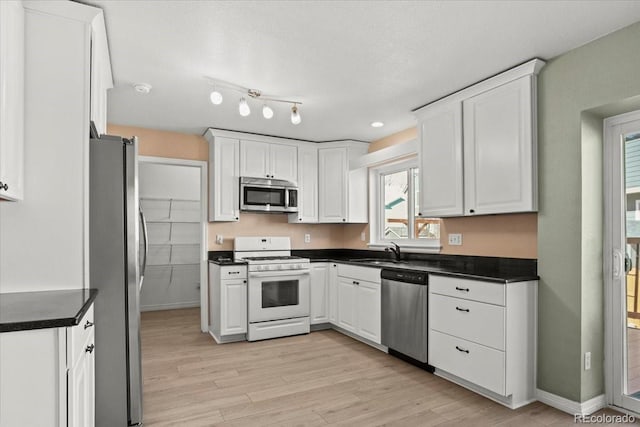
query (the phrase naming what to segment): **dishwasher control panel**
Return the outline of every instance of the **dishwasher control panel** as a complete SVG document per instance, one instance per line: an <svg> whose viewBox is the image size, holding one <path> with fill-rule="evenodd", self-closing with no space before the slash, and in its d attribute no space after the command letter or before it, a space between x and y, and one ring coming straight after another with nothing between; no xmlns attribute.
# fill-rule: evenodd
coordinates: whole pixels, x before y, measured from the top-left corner
<svg viewBox="0 0 640 427"><path fill-rule="evenodd" d="M427 285L427 278L428 274L424 272L401 270L395 270L383 269L381 272L381 279L423 285Z"/></svg>

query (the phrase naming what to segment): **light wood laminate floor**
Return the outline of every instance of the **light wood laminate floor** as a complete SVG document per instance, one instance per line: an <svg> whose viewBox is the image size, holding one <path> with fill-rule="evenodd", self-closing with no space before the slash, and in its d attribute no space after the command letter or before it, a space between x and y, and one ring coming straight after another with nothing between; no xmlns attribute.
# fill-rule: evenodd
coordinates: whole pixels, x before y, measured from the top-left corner
<svg viewBox="0 0 640 427"><path fill-rule="evenodd" d="M210 336L199 331L199 308L142 313L142 344L144 391L144 426L311 426L334 425L357 426L433 426L437 425L502 426L575 426L573 417L540 403L534 403L518 410L513 411L449 382L332 330L316 332L306 335L250 343L246 342L217 345Z"/></svg>

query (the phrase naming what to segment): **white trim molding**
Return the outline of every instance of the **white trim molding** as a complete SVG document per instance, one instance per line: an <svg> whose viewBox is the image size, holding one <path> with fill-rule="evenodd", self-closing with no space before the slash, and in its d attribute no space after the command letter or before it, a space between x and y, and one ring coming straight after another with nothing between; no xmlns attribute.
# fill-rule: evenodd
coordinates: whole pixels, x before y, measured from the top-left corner
<svg viewBox="0 0 640 427"><path fill-rule="evenodd" d="M607 407L606 399L604 394L599 395L582 403L573 401L565 398L540 389L536 389L536 396L537 400L545 404L572 415L589 415L601 409Z"/></svg>

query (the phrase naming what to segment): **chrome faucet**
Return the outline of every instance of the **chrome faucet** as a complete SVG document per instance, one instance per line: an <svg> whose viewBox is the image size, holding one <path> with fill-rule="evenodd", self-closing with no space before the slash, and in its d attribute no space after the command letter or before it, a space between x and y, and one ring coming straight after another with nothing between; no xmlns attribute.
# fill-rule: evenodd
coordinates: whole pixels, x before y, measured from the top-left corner
<svg viewBox="0 0 640 427"><path fill-rule="evenodd" d="M393 252L395 256L395 260L398 261L402 260L401 259L401 251L400 246L393 242L390 243L394 246L392 246L385 248L385 251L388 252Z"/></svg>

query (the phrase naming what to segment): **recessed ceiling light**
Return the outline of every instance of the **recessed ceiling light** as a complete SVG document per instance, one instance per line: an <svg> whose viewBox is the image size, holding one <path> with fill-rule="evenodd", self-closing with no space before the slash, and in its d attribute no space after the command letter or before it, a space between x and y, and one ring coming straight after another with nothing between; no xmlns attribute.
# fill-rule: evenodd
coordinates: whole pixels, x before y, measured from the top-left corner
<svg viewBox="0 0 640 427"><path fill-rule="evenodd" d="M134 89L139 93L146 94L150 93L152 86L149 84L143 83L133 84Z"/></svg>
<svg viewBox="0 0 640 427"><path fill-rule="evenodd" d="M379 121L375 121L370 124L370 125L375 128L379 128L384 126L384 123Z"/></svg>

